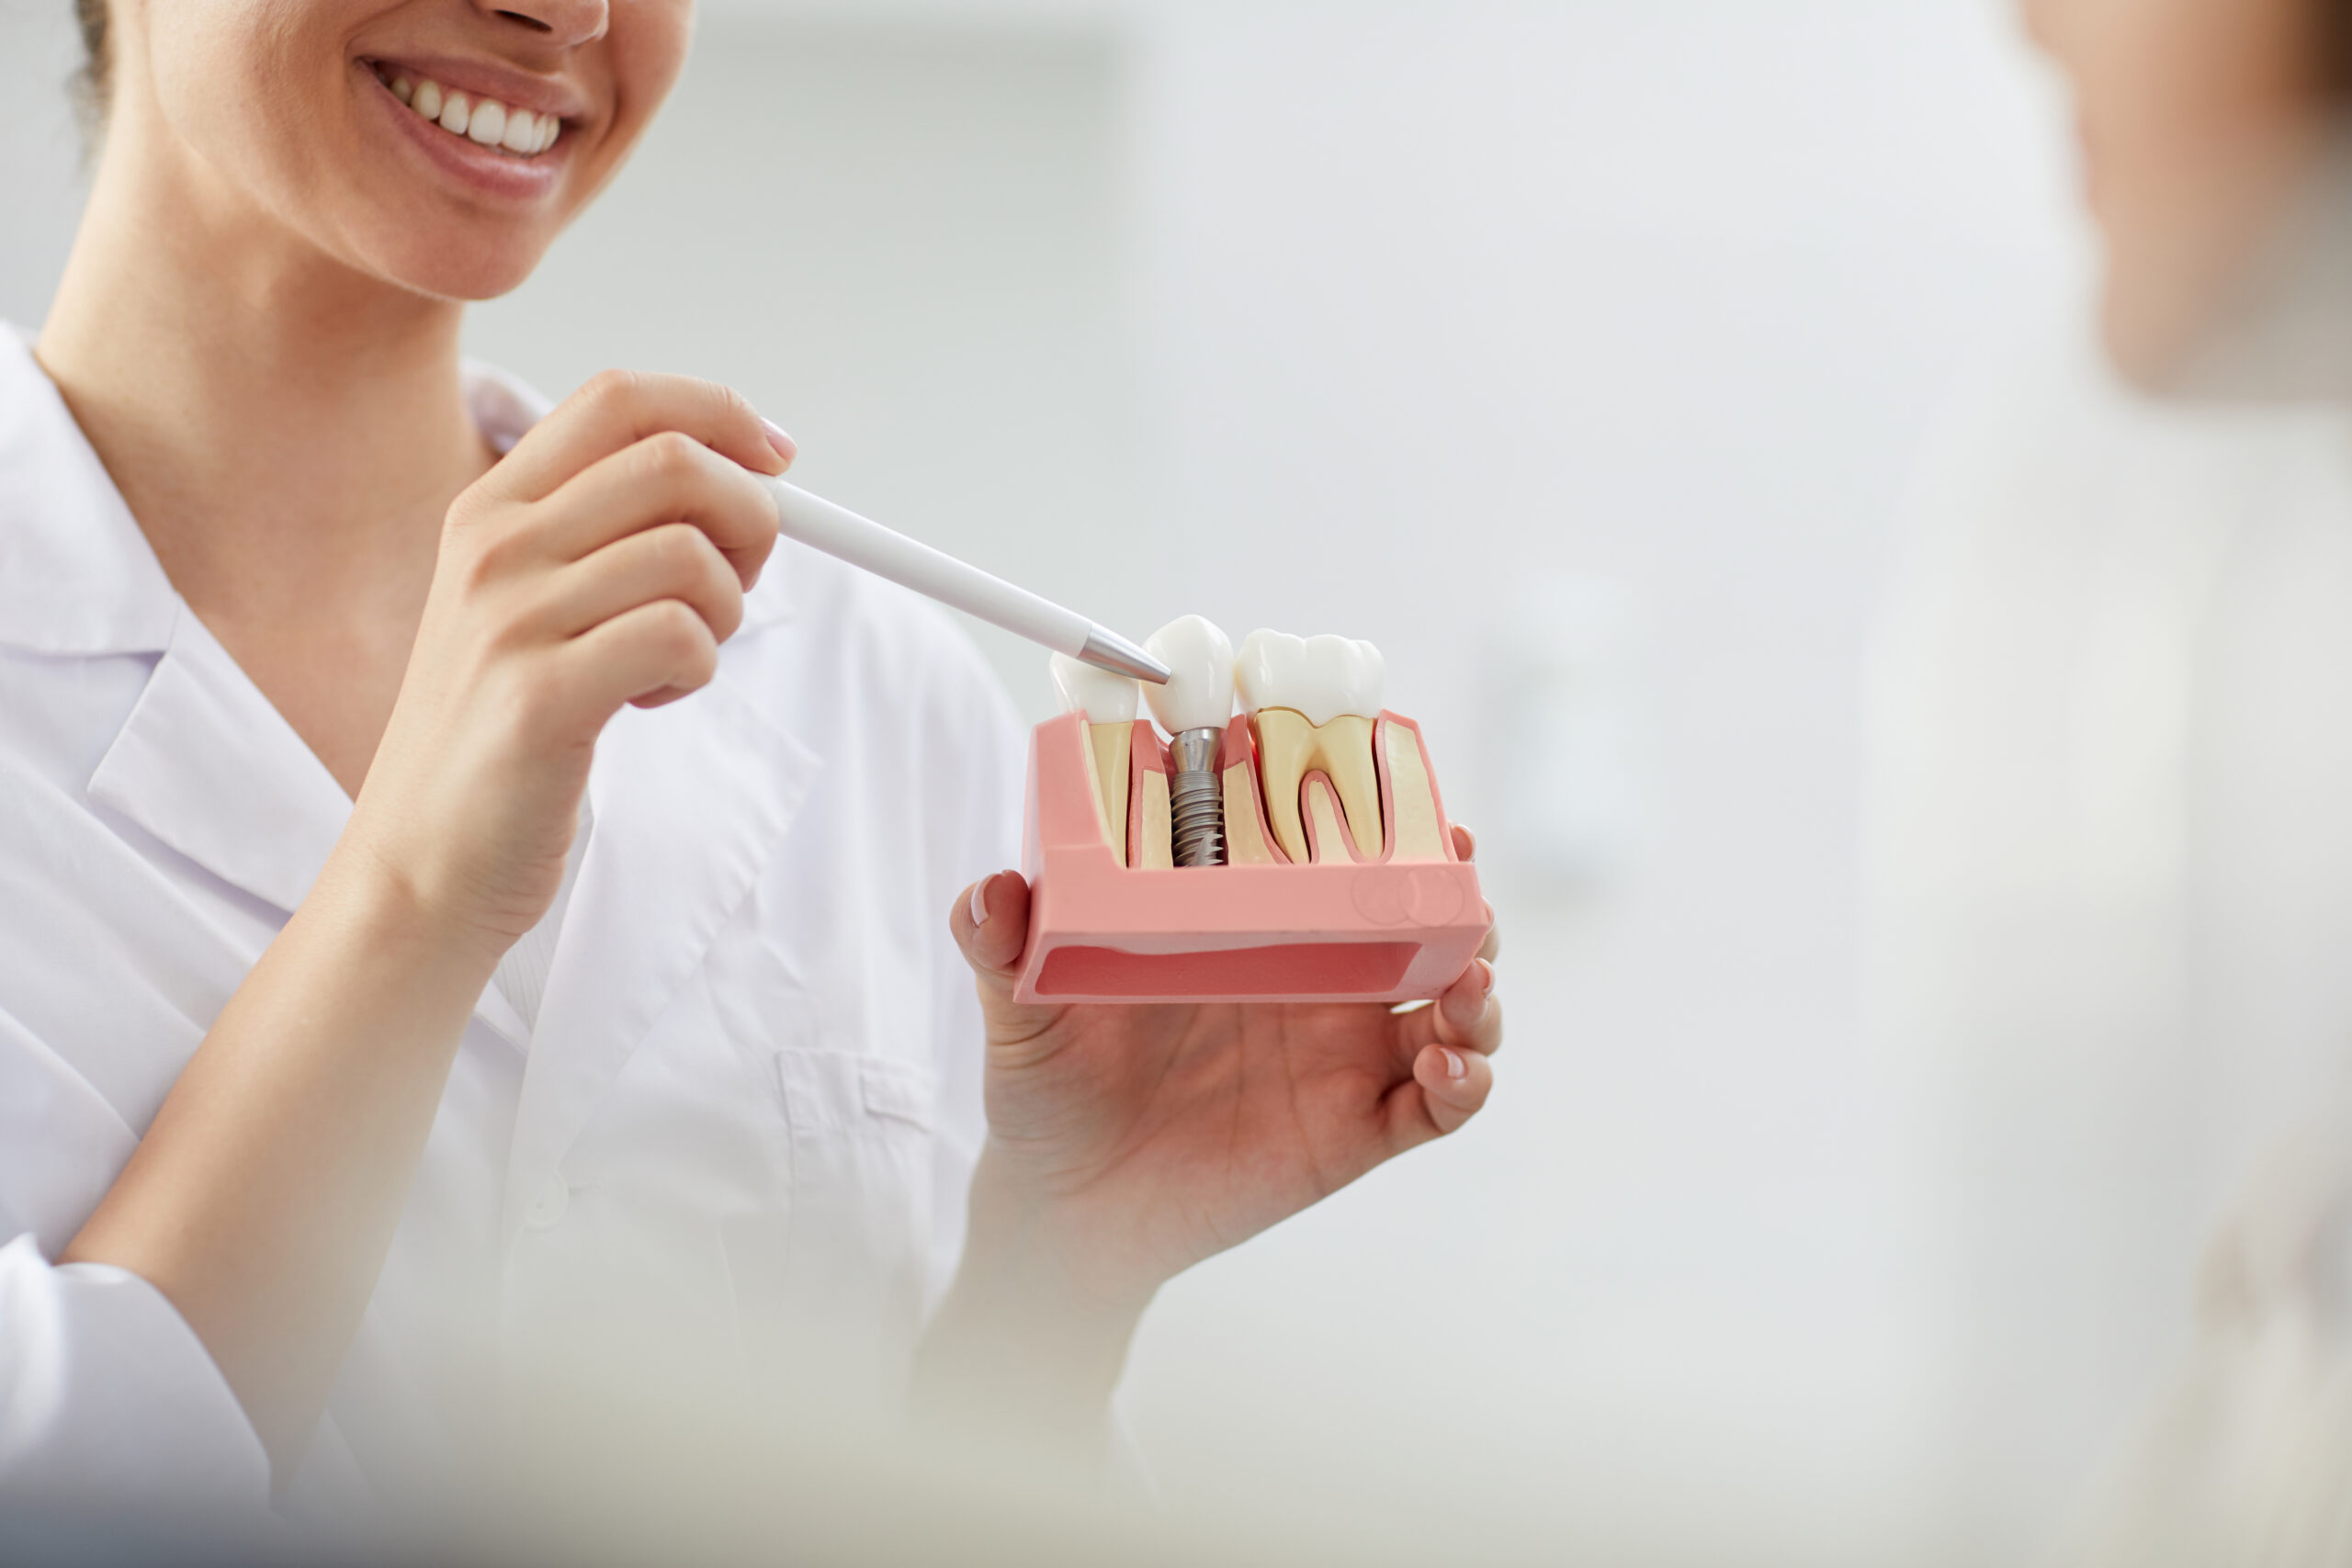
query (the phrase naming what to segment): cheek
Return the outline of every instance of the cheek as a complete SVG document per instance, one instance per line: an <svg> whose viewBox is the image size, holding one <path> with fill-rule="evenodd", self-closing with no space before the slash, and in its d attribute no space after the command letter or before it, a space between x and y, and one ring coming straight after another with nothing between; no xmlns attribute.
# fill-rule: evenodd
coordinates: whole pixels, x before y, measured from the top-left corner
<svg viewBox="0 0 2352 1568"><path fill-rule="evenodd" d="M331 206L336 173L356 155L344 41L352 23L350 4L231 3L198 5L155 3L142 8L142 51L163 143L193 155L197 175L220 195L266 209L299 230L312 231L311 218Z"/></svg>
<svg viewBox="0 0 2352 1568"><path fill-rule="evenodd" d="M634 147L676 85L685 64L691 35L692 6L680 0L662 0L658 2L616 7L605 55L611 70L615 108L612 140L616 164Z"/></svg>

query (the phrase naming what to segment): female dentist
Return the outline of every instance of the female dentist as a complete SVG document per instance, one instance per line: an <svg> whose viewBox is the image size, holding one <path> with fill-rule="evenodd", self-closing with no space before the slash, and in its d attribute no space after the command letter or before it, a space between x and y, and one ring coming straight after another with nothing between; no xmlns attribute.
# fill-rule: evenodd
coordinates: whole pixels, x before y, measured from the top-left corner
<svg viewBox="0 0 2352 1568"><path fill-rule="evenodd" d="M511 290L621 164L679 74L690 0L79 0L105 135L86 216L39 344L0 341L0 1505L255 1504L337 1517L448 1495L537 1388L593 1373L690 1405L704 1394L881 1412L905 1396L1063 1447L1092 1442L1140 1313L1164 1280L1471 1117L1486 1100L1501 1026L1484 958L1434 1007L1031 1008L1011 998L1030 894L1011 860L1020 754L1006 706L961 638L900 593L777 538L758 475L786 468L792 442L726 389L676 378L608 373L553 411L458 355L462 302Z"/></svg>

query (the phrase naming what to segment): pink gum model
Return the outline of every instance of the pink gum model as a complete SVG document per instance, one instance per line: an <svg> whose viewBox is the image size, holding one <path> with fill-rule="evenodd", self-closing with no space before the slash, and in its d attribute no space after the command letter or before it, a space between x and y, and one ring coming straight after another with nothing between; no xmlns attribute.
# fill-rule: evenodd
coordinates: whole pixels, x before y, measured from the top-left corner
<svg viewBox="0 0 2352 1568"><path fill-rule="evenodd" d="M1473 867L1458 860L1418 725L1393 713L1381 716L1374 739L1385 829L1383 858L1358 863L1347 844L1321 844L1322 862L1145 870L1124 866L1104 839L1088 755L1085 715L1070 714L1038 726L1033 737L1023 865L1033 889L1030 927L1016 997L1024 1002L1134 1003L1224 1000L1394 1002L1436 998L1468 968L1492 923ZM1409 733L1428 775L1442 858L1397 863L1396 799L1389 776L1388 750L1395 731ZM1131 736L1130 824L1140 820L1143 774L1167 771L1165 749L1148 722L1137 722ZM1225 765L1250 758L1250 798L1258 799L1253 744L1247 719L1236 718L1227 732ZM1310 773L1307 787L1329 789L1329 781Z"/></svg>

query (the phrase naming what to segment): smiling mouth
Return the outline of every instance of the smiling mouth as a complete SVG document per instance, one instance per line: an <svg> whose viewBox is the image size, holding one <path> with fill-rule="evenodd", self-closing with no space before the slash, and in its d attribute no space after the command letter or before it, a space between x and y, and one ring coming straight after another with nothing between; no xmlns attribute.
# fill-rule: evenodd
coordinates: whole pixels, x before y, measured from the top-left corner
<svg viewBox="0 0 2352 1568"><path fill-rule="evenodd" d="M434 81L380 62L369 62L369 67L397 99L417 116L450 134L525 162L537 158L554 147L564 130L564 122L555 115L538 115L492 99L449 89Z"/></svg>

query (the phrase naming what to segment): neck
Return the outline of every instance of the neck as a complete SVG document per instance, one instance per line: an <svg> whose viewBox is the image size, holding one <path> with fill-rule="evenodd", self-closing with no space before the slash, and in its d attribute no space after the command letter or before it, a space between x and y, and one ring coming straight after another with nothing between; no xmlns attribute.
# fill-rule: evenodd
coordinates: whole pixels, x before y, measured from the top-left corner
<svg viewBox="0 0 2352 1568"><path fill-rule="evenodd" d="M450 502L490 461L463 402L458 362L461 306L413 294L332 258L280 221L222 189L201 162L133 123L117 123L38 352L180 590L209 622L301 613L358 615L421 605L441 518Z"/></svg>

